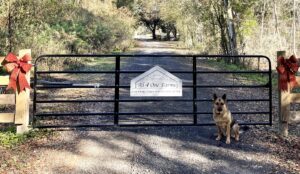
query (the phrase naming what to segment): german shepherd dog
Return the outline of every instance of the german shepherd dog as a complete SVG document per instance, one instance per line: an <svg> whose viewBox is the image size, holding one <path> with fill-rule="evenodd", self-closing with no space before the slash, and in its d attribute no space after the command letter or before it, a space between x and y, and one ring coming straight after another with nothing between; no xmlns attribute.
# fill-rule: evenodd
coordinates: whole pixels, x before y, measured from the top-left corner
<svg viewBox="0 0 300 174"><path fill-rule="evenodd" d="M217 137L216 139L217 141L221 140L222 136L222 135L226 135L226 144L230 144L231 130L233 131L234 137L236 141L239 141L239 130L240 128L238 124L233 118L230 111L229 111L227 103L226 95L225 93L222 97L218 97L215 93L213 96L213 118L217 127L218 131Z"/></svg>

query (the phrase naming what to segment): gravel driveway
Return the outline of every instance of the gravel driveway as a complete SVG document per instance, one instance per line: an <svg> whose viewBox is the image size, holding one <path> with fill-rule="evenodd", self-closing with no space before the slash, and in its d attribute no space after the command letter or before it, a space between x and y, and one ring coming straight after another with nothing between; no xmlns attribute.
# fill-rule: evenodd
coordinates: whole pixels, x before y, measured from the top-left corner
<svg viewBox="0 0 300 174"><path fill-rule="evenodd" d="M32 152L34 159L30 162L32 167L32 173L86 173L123 174L134 173L138 174L149 173L193 173L197 174L202 173L220 173L224 174L241 173L291 173L290 169L279 167L275 156L271 153L269 149L261 143L251 143L248 138L251 134L251 130L242 134L240 143L233 141L230 145L225 144L224 140L219 142L215 140L215 127L153 127L123 128L111 127L110 128L64 131L58 131L56 136L38 143ZM183 53L183 50L177 50L172 48L172 43L168 42L140 41L140 48L134 51L142 53L153 53L157 54L176 53ZM144 60L129 60L132 66L138 65L146 70L154 64L159 64L163 67L166 66L178 68L185 70L190 67L188 62L185 64L179 64L176 60L171 63L164 60L156 60L148 58L148 62ZM223 84L232 83L228 81L235 78L230 76L224 77L212 77L208 78L207 84L217 82ZM137 120L157 122L158 117L141 118L123 117L123 122ZM219 92L221 91L207 90L199 91L199 96L203 98L209 98L213 92ZM204 111L211 111L211 103L204 103L198 105L199 110ZM176 119L172 118L163 118L170 122L178 120L190 122L193 119L180 116ZM263 97L264 91L259 92L247 91L254 98ZM134 110L137 111L140 106L132 106L120 105L121 109L130 108L126 111ZM199 121L207 122L212 121L211 116L205 115L198 118ZM248 105L237 106L232 104L232 110L242 109L250 110ZM183 107L188 110L191 109L191 105L186 103L182 103L179 109L181 112ZM232 97L238 93L235 91L220 90ZM179 107L166 104L164 109L175 110ZM191 82L191 76L180 76L187 83ZM258 110L268 106L263 104L257 104L262 107L255 107L251 110ZM128 77L124 77L122 83L126 83ZM128 94L125 93L120 96L126 98ZM205 77L199 77L199 81L203 80ZM203 69L211 67L203 65ZM154 104L152 110L158 107ZM244 96L241 90L239 95ZM131 67L125 65L124 69ZM190 91L185 91L187 95Z"/></svg>

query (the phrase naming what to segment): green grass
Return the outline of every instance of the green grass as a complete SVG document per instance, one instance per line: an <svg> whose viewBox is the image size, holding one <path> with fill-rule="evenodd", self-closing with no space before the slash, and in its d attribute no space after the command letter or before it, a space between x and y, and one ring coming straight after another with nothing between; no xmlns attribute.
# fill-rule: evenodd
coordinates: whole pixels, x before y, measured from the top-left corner
<svg viewBox="0 0 300 174"><path fill-rule="evenodd" d="M300 93L300 88L296 87L297 88L293 88L291 92L292 93Z"/></svg>
<svg viewBox="0 0 300 174"><path fill-rule="evenodd" d="M30 130L29 132L22 134L17 134L16 132L16 128L14 127L9 127L2 130L0 132L0 146L7 148L12 148L25 142L34 139L36 139L48 136L53 135L53 133L52 131L44 130Z"/></svg>
<svg viewBox="0 0 300 174"><path fill-rule="evenodd" d="M226 62L223 60L220 61L209 59L207 62L210 66L226 70L231 71L244 71L249 70L249 69L240 65L224 63ZM265 74L246 74L242 73L244 74L240 74L237 76L243 77L250 81L255 81L261 84L266 84L268 81L268 76ZM277 80L276 78L274 82L272 77L272 84L276 82L277 84Z"/></svg>
<svg viewBox="0 0 300 174"><path fill-rule="evenodd" d="M272 84L273 88L278 88L278 76L276 71L273 71L272 74Z"/></svg>
<svg viewBox="0 0 300 174"><path fill-rule="evenodd" d="M94 60L89 62L85 62L86 66L87 69L100 70L108 71L110 70L114 70L115 68L115 59L113 58L106 58L102 59L94 59ZM121 66L122 66L126 63L122 62L121 61Z"/></svg>

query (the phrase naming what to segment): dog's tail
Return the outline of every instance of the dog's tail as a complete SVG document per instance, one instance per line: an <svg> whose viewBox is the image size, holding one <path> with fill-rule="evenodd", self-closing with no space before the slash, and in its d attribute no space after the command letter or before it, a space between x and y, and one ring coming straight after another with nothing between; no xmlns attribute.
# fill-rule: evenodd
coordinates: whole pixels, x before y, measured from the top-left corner
<svg viewBox="0 0 300 174"><path fill-rule="evenodd" d="M240 134L245 132L249 130L250 128L250 127L246 125L242 125L242 127L240 124L239 134L240 132Z"/></svg>
<svg viewBox="0 0 300 174"><path fill-rule="evenodd" d="M251 128L249 126L245 125L239 125L239 123L240 121L233 119L232 124L231 122L231 127L236 126L234 125L238 126L239 132L240 134L245 132L249 130Z"/></svg>
<svg viewBox="0 0 300 174"><path fill-rule="evenodd" d="M242 125L238 125L237 121L233 126L232 128L233 130L231 134L232 139L233 138L236 138L236 132L239 132L237 134L242 134L246 132L246 131L250 129L250 127L245 125L241 126ZM222 134L225 136L226 136L224 133Z"/></svg>

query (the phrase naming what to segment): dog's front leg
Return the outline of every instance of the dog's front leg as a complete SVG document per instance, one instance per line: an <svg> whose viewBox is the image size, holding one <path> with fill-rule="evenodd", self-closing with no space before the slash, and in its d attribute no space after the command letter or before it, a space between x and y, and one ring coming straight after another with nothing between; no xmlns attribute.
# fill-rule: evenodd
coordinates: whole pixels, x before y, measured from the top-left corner
<svg viewBox="0 0 300 174"><path fill-rule="evenodd" d="M217 138L216 139L217 141L221 140L222 134L222 132L221 127L217 126L218 132Z"/></svg>
<svg viewBox="0 0 300 174"><path fill-rule="evenodd" d="M230 134L231 136L230 131L230 127L231 129L230 124L227 124L226 131L226 144L230 144Z"/></svg>

